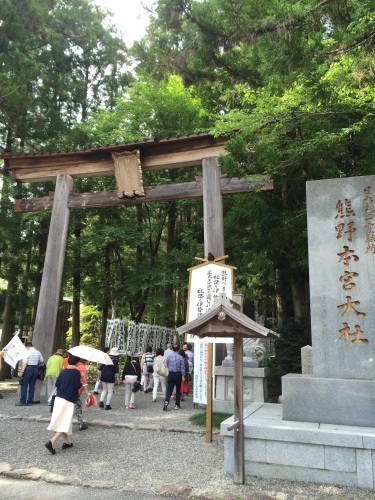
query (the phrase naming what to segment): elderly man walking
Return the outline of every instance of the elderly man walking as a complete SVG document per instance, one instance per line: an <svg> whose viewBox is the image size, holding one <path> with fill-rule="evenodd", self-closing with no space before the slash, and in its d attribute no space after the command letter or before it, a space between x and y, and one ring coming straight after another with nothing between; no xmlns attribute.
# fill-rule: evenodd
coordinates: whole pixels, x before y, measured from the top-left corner
<svg viewBox="0 0 375 500"><path fill-rule="evenodd" d="M174 344L172 347L172 352L166 360L167 365L169 372L167 382L167 387L166 398L163 406L163 410L167 411L170 399L173 392L174 387L176 387L176 399L175 410L181 409L180 405L181 393L181 381L185 379L185 366L183 357L178 353L179 349L179 345Z"/></svg>
<svg viewBox="0 0 375 500"><path fill-rule="evenodd" d="M33 400L35 388L36 381L39 374L38 365L44 363L44 359L42 355L38 350L34 348L32 342L26 342L25 346L29 351L29 356L22 361L22 366L20 374L21 380L21 393L20 402L15 405L18 406L27 406L33 404Z"/></svg>

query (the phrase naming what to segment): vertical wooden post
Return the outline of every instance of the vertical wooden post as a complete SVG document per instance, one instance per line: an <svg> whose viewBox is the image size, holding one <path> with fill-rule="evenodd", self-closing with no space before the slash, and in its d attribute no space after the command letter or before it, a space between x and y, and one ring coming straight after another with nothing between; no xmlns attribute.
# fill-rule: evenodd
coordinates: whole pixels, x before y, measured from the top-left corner
<svg viewBox="0 0 375 500"><path fill-rule="evenodd" d="M205 258L210 251L216 257L224 256L224 243L223 212L222 199L220 183L220 171L216 157L209 157L202 160L203 180L203 201L204 223L204 242ZM209 341L208 346L207 388L206 423L206 442L212 443L212 431L213 379L213 344Z"/></svg>
<svg viewBox="0 0 375 500"><path fill-rule="evenodd" d="M234 483L239 484L244 484L244 442L243 419L243 338L234 338L234 345L233 349L234 357L234 421L239 423L234 430Z"/></svg>
<svg viewBox="0 0 375 500"><path fill-rule="evenodd" d="M205 258L210 251L216 257L224 256L224 236L223 213L223 208L220 181L220 171L216 157L204 158L202 163L203 169L203 201L204 223L204 240Z"/></svg>
<svg viewBox="0 0 375 500"><path fill-rule="evenodd" d="M213 380L213 342L208 342L207 346L208 350L207 373L207 394L206 417L206 443L212 443L212 420L213 386L212 382Z"/></svg>
<svg viewBox="0 0 375 500"><path fill-rule="evenodd" d="M34 346L47 358L52 354L60 292L66 246L69 218L68 199L73 187L73 180L71 176L62 174L57 177L51 218L41 285L34 329L33 340Z"/></svg>

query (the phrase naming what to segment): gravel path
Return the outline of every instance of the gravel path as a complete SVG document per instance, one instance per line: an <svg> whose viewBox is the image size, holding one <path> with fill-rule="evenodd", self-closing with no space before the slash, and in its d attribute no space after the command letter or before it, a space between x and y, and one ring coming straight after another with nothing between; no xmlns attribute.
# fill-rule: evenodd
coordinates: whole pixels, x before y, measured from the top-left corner
<svg viewBox="0 0 375 500"><path fill-rule="evenodd" d="M375 499L375 492L352 488L246 477L246 485L234 485L233 476L224 473L223 466L223 440L218 432L214 433L212 444L205 443L205 431L191 424L188 417L202 409L194 409L191 396L181 403L183 410L163 412L161 395L156 403L152 402L152 394L138 393L136 399L137 410L124 410L124 387L116 387L111 412L94 407L84 410L84 417L90 427L85 431L79 431L75 424L72 438L74 448L62 451L59 447L53 457L43 446L52 434L46 429L50 418L49 408L42 397L42 404L28 407L15 407L18 400L16 384L9 382L0 382L0 391L5 399L0 399L0 474L7 477L24 478L63 484L80 485L96 488L103 488L103 497L116 498L118 491L140 493L145 497L158 495L176 498L241 500L246 499L263 500L268 499L291 500L314 499L366 500Z"/></svg>

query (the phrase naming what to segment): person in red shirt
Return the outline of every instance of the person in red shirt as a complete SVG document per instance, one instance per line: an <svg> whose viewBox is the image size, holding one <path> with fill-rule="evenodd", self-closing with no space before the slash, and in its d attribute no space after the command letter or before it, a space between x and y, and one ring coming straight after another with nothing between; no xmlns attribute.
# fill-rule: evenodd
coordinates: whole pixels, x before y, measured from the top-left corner
<svg viewBox="0 0 375 500"><path fill-rule="evenodd" d="M89 362L81 358L78 364L77 362L76 368L80 371L81 377L81 382L82 386L79 391L79 396L85 391L87 396L91 395L88 384L87 370L86 367ZM79 430L85 430L89 427L85 424L83 420L82 407L82 401L79 397L77 401L75 405L75 411L77 419L79 426Z"/></svg>
<svg viewBox="0 0 375 500"><path fill-rule="evenodd" d="M68 359L69 353L66 351L63 356L63 360L62 365L63 369L66 369L69 363L68 364Z"/></svg>

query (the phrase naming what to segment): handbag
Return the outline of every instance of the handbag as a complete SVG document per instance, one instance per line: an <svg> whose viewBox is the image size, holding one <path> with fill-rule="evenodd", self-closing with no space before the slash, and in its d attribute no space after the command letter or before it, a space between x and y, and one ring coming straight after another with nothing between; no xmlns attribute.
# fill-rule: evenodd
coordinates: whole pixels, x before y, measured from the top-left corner
<svg viewBox="0 0 375 500"><path fill-rule="evenodd" d="M181 381L181 385L180 392L183 394L189 394L189 385L186 379Z"/></svg>
<svg viewBox="0 0 375 500"><path fill-rule="evenodd" d="M84 403L87 408L88 406L88 408L94 405L97 405L98 403L96 397L92 394L86 398Z"/></svg>
<svg viewBox="0 0 375 500"><path fill-rule="evenodd" d="M52 414L53 410L55 399L57 392L57 388L54 388L54 389L51 395L48 399L48 403L50 404L50 411Z"/></svg>
<svg viewBox="0 0 375 500"><path fill-rule="evenodd" d="M53 413L54 406L56 395L55 393L53 396L52 394L51 401L50 412Z"/></svg>
<svg viewBox="0 0 375 500"><path fill-rule="evenodd" d="M136 393L137 392L140 390L141 386L140 382L136 381L135 381L133 385L132 392Z"/></svg>
<svg viewBox="0 0 375 500"><path fill-rule="evenodd" d="M46 365L43 363L42 363L37 366L38 371L37 380L44 380L46 371Z"/></svg>

